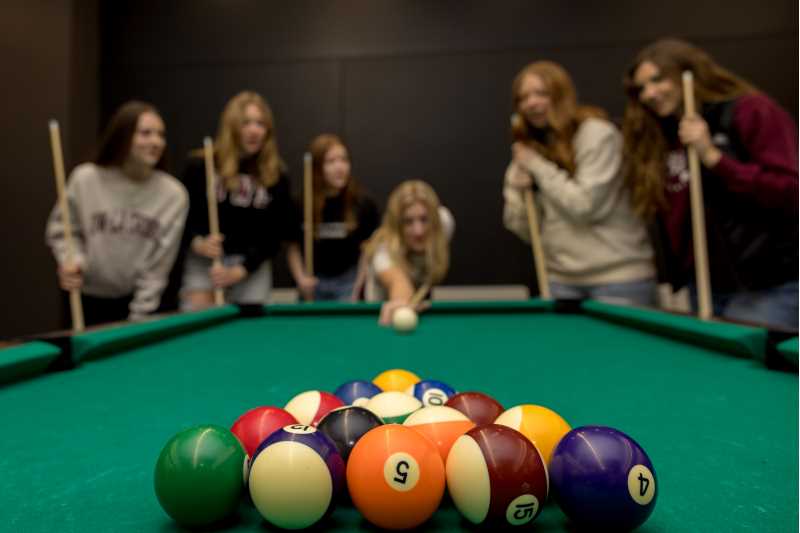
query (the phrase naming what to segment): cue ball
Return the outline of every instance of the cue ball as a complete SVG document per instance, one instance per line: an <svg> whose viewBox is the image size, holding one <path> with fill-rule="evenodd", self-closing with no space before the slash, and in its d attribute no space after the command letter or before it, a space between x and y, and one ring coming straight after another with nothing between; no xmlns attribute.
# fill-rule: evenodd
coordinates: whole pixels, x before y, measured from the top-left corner
<svg viewBox="0 0 800 533"><path fill-rule="evenodd" d="M418 322L417 313L410 307L404 306L395 310L392 319L393 326L396 332L410 332L416 329Z"/></svg>

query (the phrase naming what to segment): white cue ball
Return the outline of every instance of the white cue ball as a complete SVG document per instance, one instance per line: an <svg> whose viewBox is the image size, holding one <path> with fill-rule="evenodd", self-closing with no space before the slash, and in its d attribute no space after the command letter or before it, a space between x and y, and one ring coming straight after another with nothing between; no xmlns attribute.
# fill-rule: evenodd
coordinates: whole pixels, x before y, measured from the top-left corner
<svg viewBox="0 0 800 533"><path fill-rule="evenodd" d="M392 319L393 326L396 332L410 332L414 330L418 323L418 318L416 312L411 307L404 306L395 310Z"/></svg>

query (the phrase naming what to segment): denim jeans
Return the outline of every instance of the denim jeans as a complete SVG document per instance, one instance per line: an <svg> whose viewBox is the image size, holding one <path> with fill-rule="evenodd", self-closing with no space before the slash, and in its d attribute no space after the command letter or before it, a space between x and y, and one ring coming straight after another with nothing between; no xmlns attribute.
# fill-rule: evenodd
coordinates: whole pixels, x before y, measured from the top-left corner
<svg viewBox="0 0 800 533"><path fill-rule="evenodd" d="M319 282L315 290L315 301L350 301L357 274L357 265L345 272L335 277L328 277L318 276Z"/></svg>
<svg viewBox="0 0 800 533"><path fill-rule="evenodd" d="M589 298L617 304L654 307L656 303L656 280L649 279L645 280L597 285L571 285L554 282L550 282L551 297L558 299L584 299Z"/></svg>
<svg viewBox="0 0 800 533"><path fill-rule="evenodd" d="M798 330L798 281L791 281L778 286L763 290L734 293L712 293L713 312L715 316L735 320L779 327L796 331ZM693 309L697 310L697 290L696 285L690 284L690 301Z"/></svg>

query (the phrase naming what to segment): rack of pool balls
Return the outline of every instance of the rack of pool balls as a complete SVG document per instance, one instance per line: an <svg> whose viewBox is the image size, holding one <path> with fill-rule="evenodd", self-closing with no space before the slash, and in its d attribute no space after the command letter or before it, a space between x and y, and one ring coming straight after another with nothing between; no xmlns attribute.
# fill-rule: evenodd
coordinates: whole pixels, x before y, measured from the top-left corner
<svg viewBox="0 0 800 533"><path fill-rule="evenodd" d="M384 372L371 381L349 381L332 392L306 391L292 398L284 407L257 407L242 414L229 429L215 425L196 426L180 432L168 440L157 460L154 480L156 496L166 513L182 526L205 528L223 523L235 513L244 494L268 523L284 529L303 529L320 523L339 505L351 504L375 527L390 529L408 529L423 524L436 512L446 489L457 509L467 521L491 528L527 525L536 519L549 498L555 501L575 528L596 531L629 531L646 522L656 504L657 486L655 470L645 451L630 437L616 429L600 426L571 427L559 414L543 406L525 404L506 409L490 396L479 392L457 392L450 386L437 380L422 380L410 371L395 369Z"/></svg>

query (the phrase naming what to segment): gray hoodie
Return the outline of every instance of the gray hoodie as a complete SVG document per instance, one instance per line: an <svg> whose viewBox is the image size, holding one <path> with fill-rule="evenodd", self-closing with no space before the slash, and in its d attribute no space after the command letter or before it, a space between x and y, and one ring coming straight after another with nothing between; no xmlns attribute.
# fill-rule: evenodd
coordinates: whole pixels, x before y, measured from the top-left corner
<svg viewBox="0 0 800 533"><path fill-rule="evenodd" d="M73 260L83 267L83 292L93 296L113 298L133 294L129 310L132 319L156 310L178 251L188 208L188 195L182 184L169 174L156 170L146 179L138 181L126 176L117 167L103 167L88 162L75 168L68 181L67 192L75 250ZM58 204L51 213L46 230L46 241L60 265L67 260L65 236Z"/></svg>

